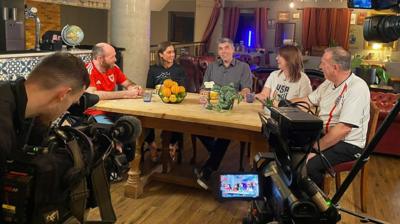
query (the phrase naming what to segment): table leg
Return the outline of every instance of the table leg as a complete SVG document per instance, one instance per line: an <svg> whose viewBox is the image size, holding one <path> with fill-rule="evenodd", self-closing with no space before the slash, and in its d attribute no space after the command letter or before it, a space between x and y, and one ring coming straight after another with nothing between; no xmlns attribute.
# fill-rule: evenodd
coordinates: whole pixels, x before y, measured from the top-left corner
<svg viewBox="0 0 400 224"><path fill-rule="evenodd" d="M141 148L143 144L146 134L147 133L142 133L136 142L135 157L131 164L131 167L128 173L128 177L127 181L125 185L125 196L131 198L138 198L143 192L144 183L143 182L140 177L141 172L140 167L141 159L142 155L143 157Z"/></svg>
<svg viewBox="0 0 400 224"><path fill-rule="evenodd" d="M252 136L251 140L250 151L250 162L249 160L250 167L253 167L254 159L254 157L257 153L262 152L266 152L270 151L268 142L267 141L266 137L265 137L260 133L255 134L257 135Z"/></svg>

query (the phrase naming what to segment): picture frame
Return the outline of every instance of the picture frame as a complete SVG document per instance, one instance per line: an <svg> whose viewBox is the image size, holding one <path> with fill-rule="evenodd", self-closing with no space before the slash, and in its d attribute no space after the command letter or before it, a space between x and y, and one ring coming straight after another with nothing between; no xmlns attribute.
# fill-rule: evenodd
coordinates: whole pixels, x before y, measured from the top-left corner
<svg viewBox="0 0 400 224"><path fill-rule="evenodd" d="M350 21L350 25L355 25L356 23L357 18L357 14L354 12L351 13Z"/></svg>
<svg viewBox="0 0 400 224"><path fill-rule="evenodd" d="M367 17L367 12L359 12L357 19L357 25L363 25L366 17Z"/></svg>
<svg viewBox="0 0 400 224"><path fill-rule="evenodd" d="M267 28L270 29L275 29L276 20L274 19L268 19L267 24Z"/></svg>
<svg viewBox="0 0 400 224"><path fill-rule="evenodd" d="M300 18L300 12L293 12L292 15L292 19L295 20L301 19Z"/></svg>
<svg viewBox="0 0 400 224"><path fill-rule="evenodd" d="M278 21L289 21L290 19L290 12L286 11L282 11L278 13Z"/></svg>

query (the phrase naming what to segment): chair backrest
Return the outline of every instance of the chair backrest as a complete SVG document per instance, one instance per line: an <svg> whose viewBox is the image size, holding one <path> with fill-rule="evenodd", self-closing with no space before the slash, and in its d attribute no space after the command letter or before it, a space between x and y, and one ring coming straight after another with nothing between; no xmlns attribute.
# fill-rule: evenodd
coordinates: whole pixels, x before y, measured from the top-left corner
<svg viewBox="0 0 400 224"><path fill-rule="evenodd" d="M323 72L319 70L313 69L305 69L304 72L306 73L310 80L313 91L314 90L323 82L325 81L325 78Z"/></svg>
<svg viewBox="0 0 400 224"><path fill-rule="evenodd" d="M366 143L368 144L372 139L374 137L377 127L380 110L371 99L370 106L370 120L369 120Z"/></svg>
<svg viewBox="0 0 400 224"><path fill-rule="evenodd" d="M185 72L186 76L186 81L185 88L186 88L188 92L198 92L200 88L199 81L199 72L198 63L197 59L191 56L185 55L184 55L179 58L179 64L181 65Z"/></svg>
<svg viewBox="0 0 400 224"><path fill-rule="evenodd" d="M204 74L209 64L213 63L216 59L214 56L200 56L196 58L198 59L199 74L198 79L200 86L201 86L203 82Z"/></svg>

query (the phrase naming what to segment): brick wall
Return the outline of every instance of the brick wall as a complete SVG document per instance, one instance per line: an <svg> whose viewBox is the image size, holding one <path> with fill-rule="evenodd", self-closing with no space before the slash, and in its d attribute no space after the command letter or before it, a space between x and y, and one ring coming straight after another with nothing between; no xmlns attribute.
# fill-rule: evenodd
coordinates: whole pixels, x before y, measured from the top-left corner
<svg viewBox="0 0 400 224"><path fill-rule="evenodd" d="M41 31L40 38L42 37L43 33L49 30L61 30L61 24L60 13L61 5L48 3L34 2L30 0L27 0L26 5L36 7L38 10L38 15L41 22ZM25 22L26 47L26 49L30 49L34 48L35 38L35 24L34 19L26 19Z"/></svg>

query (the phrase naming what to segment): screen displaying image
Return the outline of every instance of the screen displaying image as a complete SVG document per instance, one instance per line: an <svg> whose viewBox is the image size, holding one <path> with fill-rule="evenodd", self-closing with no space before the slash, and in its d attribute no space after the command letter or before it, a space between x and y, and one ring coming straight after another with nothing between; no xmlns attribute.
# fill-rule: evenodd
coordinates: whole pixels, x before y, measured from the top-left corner
<svg viewBox="0 0 400 224"><path fill-rule="evenodd" d="M354 9L355 8L368 8L368 9L372 8L372 0L353 0Z"/></svg>
<svg viewBox="0 0 400 224"><path fill-rule="evenodd" d="M255 198L259 197L260 192L259 187L259 176L256 174L229 174L225 175L220 175L220 189L222 198Z"/></svg>

